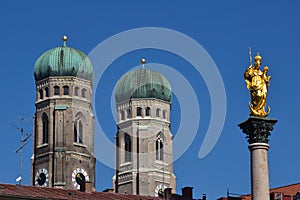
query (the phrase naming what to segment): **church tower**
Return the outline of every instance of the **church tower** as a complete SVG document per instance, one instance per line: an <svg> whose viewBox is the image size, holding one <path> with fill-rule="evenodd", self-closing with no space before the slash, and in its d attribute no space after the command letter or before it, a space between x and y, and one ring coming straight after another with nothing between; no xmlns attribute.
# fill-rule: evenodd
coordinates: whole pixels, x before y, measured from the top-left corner
<svg viewBox="0 0 300 200"><path fill-rule="evenodd" d="M94 118L92 110L91 98L93 77L93 71L91 62L82 51L72 48L66 45L67 37L63 36L63 45L49 50L42 54L37 60L34 67L34 75L36 83L36 111L34 117L34 154L32 164L32 185L46 187L55 187L72 189L85 190L85 185L90 184L95 188L95 173L94 142Z"/></svg>
<svg viewBox="0 0 300 200"><path fill-rule="evenodd" d="M172 134L170 130L171 88L169 83L165 77L159 73L143 67L134 71L131 71L124 75L117 83L115 92L116 104L118 115L118 131L115 138L116 146L116 173L113 179L115 192L120 193L134 194L152 196L163 196L165 188L172 188L174 193L176 186L176 180L173 170L173 159ZM143 58L142 62L143 66L145 62Z"/></svg>

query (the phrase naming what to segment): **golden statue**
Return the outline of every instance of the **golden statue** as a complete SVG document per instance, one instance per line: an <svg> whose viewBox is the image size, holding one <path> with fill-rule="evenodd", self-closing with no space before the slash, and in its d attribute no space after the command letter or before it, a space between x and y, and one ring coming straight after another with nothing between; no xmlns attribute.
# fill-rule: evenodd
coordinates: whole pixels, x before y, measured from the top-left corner
<svg viewBox="0 0 300 200"><path fill-rule="evenodd" d="M264 68L262 72L260 69L262 57L258 53L255 57L255 62L253 67L252 65L252 61L251 50L249 47L250 61L250 65L247 69L244 74L245 82L246 80L247 87L250 91L251 99L251 104L249 101L250 115L250 116L261 117L266 117L270 112L270 107L268 107L268 111L266 113L265 109L266 105L266 100L268 89L269 83L271 76L267 76L268 68L269 70L268 66L266 66Z"/></svg>

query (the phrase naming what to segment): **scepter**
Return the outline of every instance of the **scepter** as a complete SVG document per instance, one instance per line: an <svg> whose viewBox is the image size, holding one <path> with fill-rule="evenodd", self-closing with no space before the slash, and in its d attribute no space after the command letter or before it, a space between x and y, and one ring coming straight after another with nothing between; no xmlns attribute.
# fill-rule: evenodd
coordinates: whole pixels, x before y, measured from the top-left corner
<svg viewBox="0 0 300 200"><path fill-rule="evenodd" d="M249 56L250 66L252 66L252 54L250 45L248 49L249 51Z"/></svg>

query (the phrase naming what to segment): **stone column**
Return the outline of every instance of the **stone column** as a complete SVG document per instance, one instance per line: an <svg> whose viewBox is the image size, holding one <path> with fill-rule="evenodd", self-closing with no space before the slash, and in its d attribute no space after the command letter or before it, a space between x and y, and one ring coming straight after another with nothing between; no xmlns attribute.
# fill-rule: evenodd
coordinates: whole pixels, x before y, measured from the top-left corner
<svg viewBox="0 0 300 200"><path fill-rule="evenodd" d="M250 151L251 161L251 188L252 200L270 200L269 193L269 186L268 163L268 152L269 146L268 141L268 137L273 129L273 126L276 124L277 120L268 118L252 117L252 116L244 122L238 125L247 136L249 144L248 147Z"/></svg>

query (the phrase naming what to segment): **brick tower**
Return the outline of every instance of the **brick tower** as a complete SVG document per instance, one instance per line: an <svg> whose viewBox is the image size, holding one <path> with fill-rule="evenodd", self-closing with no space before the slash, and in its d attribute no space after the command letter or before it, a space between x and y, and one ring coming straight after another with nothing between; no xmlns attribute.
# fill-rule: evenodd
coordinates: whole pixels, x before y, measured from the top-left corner
<svg viewBox="0 0 300 200"><path fill-rule="evenodd" d="M113 179L115 192L121 193L134 194L152 196L163 196L163 192L165 188L172 188L174 193L176 186L176 179L173 170L173 159L172 134L170 130L171 88L169 83L165 77L158 73L148 69L141 68L126 74L118 81L115 94L118 117L118 131L116 135L116 173ZM144 59L141 64L144 64Z"/></svg>
<svg viewBox="0 0 300 200"><path fill-rule="evenodd" d="M94 188L95 184L94 133L94 119L92 110L91 99L93 76L92 64L85 54L79 50L66 46L67 37L63 36L63 45L49 50L42 54L37 60L34 67L34 75L36 83L36 111L34 117L34 153L32 167L32 185L46 187L58 187L72 189L84 190L86 183L90 183Z"/></svg>

